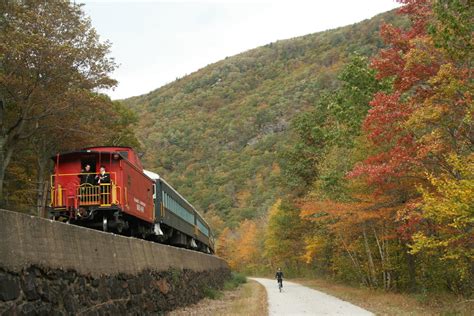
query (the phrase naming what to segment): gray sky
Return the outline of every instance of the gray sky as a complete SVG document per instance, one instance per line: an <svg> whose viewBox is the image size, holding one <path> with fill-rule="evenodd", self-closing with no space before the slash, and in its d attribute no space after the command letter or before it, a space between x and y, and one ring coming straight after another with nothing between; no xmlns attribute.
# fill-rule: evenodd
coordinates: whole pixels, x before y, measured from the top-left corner
<svg viewBox="0 0 474 316"><path fill-rule="evenodd" d="M77 3L85 3L84 9L103 40L107 39L112 42L112 54L120 65L112 76L120 82L115 91L106 91L114 100L146 93L226 57L278 40L290 38L350 24L357 22L394 8L398 5L394 0L292 0L254 0L230 0L172 1L78 0Z"/></svg>

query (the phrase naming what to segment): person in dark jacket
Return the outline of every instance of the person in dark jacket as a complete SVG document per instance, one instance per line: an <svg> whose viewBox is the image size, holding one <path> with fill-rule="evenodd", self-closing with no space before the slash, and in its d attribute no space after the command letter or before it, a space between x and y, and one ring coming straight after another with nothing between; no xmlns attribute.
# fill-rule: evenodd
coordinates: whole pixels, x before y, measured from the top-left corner
<svg viewBox="0 0 474 316"><path fill-rule="evenodd" d="M81 203L86 201L90 198L91 194L91 188L88 186L92 186L95 184L94 175L90 172L92 167L88 164L86 164L84 168L85 169L81 169L81 173L78 176L80 180L80 195L79 195Z"/></svg>
<svg viewBox="0 0 474 316"><path fill-rule="evenodd" d="M281 284L281 287L283 287L283 271L282 273L281 268L278 268L276 273L275 277L277 280L277 282Z"/></svg>
<svg viewBox="0 0 474 316"><path fill-rule="evenodd" d="M81 169L81 174L79 175L80 179L80 185L88 183L86 184L94 185L94 175L90 173L91 169L91 167L88 163L82 171Z"/></svg>

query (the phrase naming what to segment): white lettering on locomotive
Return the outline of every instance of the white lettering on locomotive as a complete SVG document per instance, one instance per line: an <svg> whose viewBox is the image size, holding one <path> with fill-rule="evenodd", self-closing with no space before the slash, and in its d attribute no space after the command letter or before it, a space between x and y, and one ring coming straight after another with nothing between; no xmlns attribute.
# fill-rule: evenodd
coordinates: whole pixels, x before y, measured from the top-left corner
<svg viewBox="0 0 474 316"><path fill-rule="evenodd" d="M134 198L134 202L136 203L136 207L137 211L142 212L140 213L144 213L146 205L143 201L140 200L135 197Z"/></svg>

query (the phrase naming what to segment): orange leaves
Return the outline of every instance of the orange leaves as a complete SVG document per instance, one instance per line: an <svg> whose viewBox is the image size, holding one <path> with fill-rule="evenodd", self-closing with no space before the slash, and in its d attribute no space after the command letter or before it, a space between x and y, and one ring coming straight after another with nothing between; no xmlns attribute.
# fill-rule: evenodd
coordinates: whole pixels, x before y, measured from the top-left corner
<svg viewBox="0 0 474 316"><path fill-rule="evenodd" d="M261 224L258 227L256 221L244 220L237 228L231 229L226 227L222 232L217 241L217 254L228 262L232 269L242 271L253 271L261 266L261 255L260 242L262 238L263 232Z"/></svg>
<svg viewBox="0 0 474 316"><path fill-rule="evenodd" d="M308 200L303 202L302 202L300 206L301 210L300 214L301 218L306 220L317 221L323 219L327 219L327 217L337 217L341 215L345 214L352 209L350 204L328 200L324 201L314 201Z"/></svg>
<svg viewBox="0 0 474 316"><path fill-rule="evenodd" d="M303 220L307 220L315 222L323 221L337 229L342 226L349 227L353 227L350 229L357 229L355 225L368 221L375 220L388 220L397 209L398 206L389 198L384 196L375 197L371 195L359 195L356 202L339 202L328 200L324 201L310 200L303 201L300 205L301 210L300 215Z"/></svg>
<svg viewBox="0 0 474 316"><path fill-rule="evenodd" d="M251 266L257 263L258 259L259 250L258 249L259 232L256 223L253 221L248 220L244 220L240 225L238 229L240 233L240 237L238 240L238 245L237 258L240 264L245 265Z"/></svg>
<svg viewBox="0 0 474 316"><path fill-rule="evenodd" d="M216 246L217 252L216 250L218 256L226 260L229 265L232 269L236 269L237 265L236 257L235 253L236 253L236 240L234 233L230 229L226 227L221 233L217 241Z"/></svg>

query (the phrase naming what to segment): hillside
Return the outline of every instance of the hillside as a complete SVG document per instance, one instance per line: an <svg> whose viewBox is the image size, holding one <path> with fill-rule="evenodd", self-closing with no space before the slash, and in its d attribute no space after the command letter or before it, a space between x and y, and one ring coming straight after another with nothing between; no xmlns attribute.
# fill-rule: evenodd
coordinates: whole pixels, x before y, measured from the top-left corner
<svg viewBox="0 0 474 316"><path fill-rule="evenodd" d="M140 116L138 134L145 147L144 163L146 167L162 175L204 213L211 212L218 215L228 226L234 226L244 218L255 218L265 213L277 196L285 193L285 179L280 176L279 155L292 142L291 121L296 114L310 108L322 93L327 93L338 86L336 74L351 53L355 52L370 56L383 44L378 34L380 25L384 22L394 23L400 18L389 12L353 25L269 44L220 61L147 94L125 100L126 104L135 109Z"/></svg>

